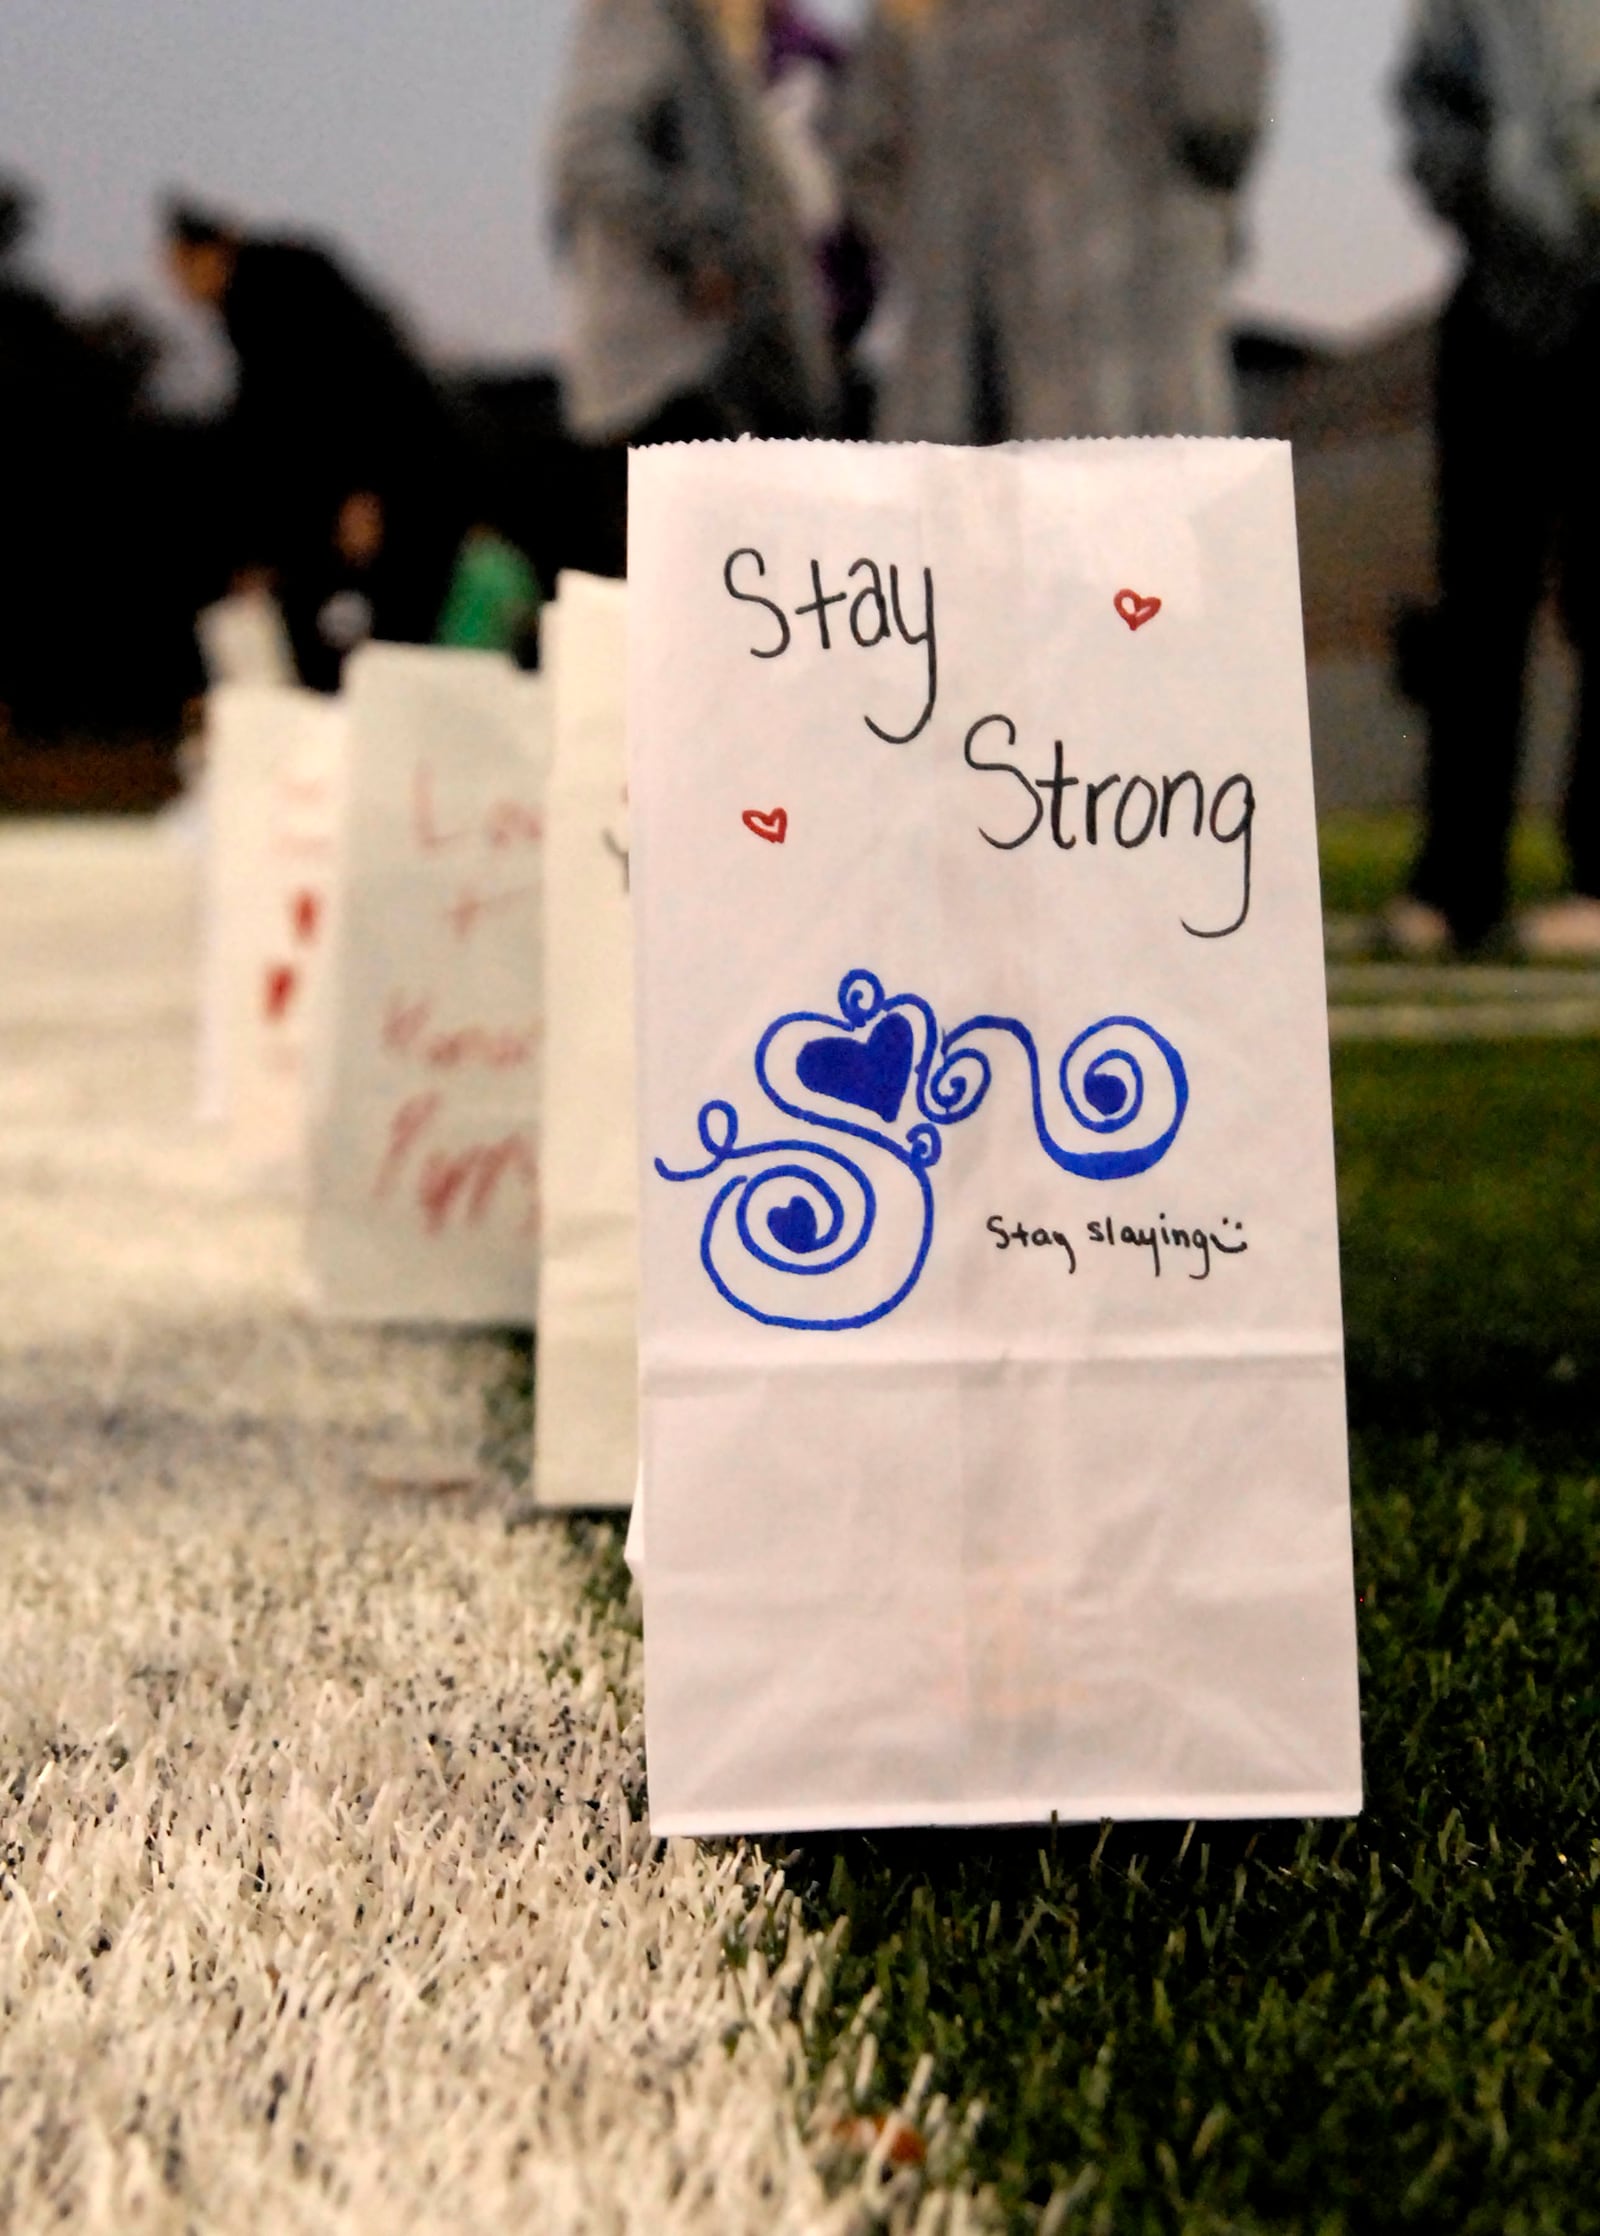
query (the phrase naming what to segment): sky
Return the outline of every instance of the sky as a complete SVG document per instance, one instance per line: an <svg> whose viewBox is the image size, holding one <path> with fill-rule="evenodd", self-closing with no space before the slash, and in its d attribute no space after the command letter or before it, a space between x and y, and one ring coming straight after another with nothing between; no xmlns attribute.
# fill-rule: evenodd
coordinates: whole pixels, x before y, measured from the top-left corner
<svg viewBox="0 0 1600 2236"><path fill-rule="evenodd" d="M200 380L204 353L163 290L152 243L155 198L177 185L256 226L294 225L336 236L442 358L490 364L548 357L559 334L559 289L547 238L542 160L576 0L3 0L0 24L0 168L31 176L46 198L35 260L75 302L132 296L165 325ZM1396 172L1396 142L1386 98L1406 0L1275 0L1279 61L1270 141L1250 198L1251 252L1238 284L1240 308L1252 317L1345 335L1380 323L1441 286L1449 255ZM818 10L848 22L863 0L812 0Z"/></svg>

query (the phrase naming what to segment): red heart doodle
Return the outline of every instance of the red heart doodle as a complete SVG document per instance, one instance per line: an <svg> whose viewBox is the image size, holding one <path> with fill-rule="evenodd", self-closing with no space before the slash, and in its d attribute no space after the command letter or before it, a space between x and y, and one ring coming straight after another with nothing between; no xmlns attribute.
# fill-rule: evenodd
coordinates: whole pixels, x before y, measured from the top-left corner
<svg viewBox="0 0 1600 2236"><path fill-rule="evenodd" d="M291 905L291 918L296 939L308 943L314 939L318 929L321 910L321 898L314 892L303 890L295 895Z"/></svg>
<svg viewBox="0 0 1600 2236"><path fill-rule="evenodd" d="M756 836L772 844L781 845L785 842L788 828L788 812L781 807L769 812L753 810L745 811L742 817L743 825Z"/></svg>
<svg viewBox="0 0 1600 2236"><path fill-rule="evenodd" d="M1117 593L1114 602L1116 611L1132 631L1136 632L1155 617L1162 610L1162 600L1158 597L1146 597L1130 589L1123 589Z"/></svg>
<svg viewBox="0 0 1600 2236"><path fill-rule="evenodd" d="M269 1021L278 1021L285 1017L297 987L298 974L293 965L276 964L268 967L265 977L263 993L265 1015Z"/></svg>

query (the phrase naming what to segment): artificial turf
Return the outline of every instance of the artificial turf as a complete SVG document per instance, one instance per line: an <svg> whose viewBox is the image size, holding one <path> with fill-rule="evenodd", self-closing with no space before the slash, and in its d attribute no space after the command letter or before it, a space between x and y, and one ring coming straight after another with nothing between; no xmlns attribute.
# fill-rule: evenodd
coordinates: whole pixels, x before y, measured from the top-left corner
<svg viewBox="0 0 1600 2236"><path fill-rule="evenodd" d="M1595 1150L1600 1045L1529 1042L1510 1047L1344 1047L1335 1060L1367 1801L1358 1822L807 1839L788 1858L815 1924L845 1920L828 2004L812 2035L820 2071L870 1990L879 2052L868 2109L890 2110L931 2051L941 2091L985 2105L967 2168L1013 2227L1117 2236L1426 2230L1461 2236L1579 2236L1600 2226L1600 1209Z"/></svg>

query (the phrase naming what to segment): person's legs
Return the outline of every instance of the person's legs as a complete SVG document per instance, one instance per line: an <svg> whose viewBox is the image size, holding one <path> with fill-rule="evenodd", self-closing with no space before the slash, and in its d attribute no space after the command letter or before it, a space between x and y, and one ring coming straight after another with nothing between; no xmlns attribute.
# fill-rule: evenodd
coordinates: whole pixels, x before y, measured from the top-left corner
<svg viewBox="0 0 1600 2236"><path fill-rule="evenodd" d="M970 441L976 445L1004 444L1014 432L1012 405L1001 339L989 288L980 282L974 309L970 370L971 396L969 409Z"/></svg>
<svg viewBox="0 0 1600 2236"><path fill-rule="evenodd" d="M1600 423L1600 302L1595 303L1567 354L1564 434L1569 465L1565 486L1562 538L1562 592L1564 616L1578 662L1578 710L1564 811L1564 829L1573 891L1600 901Z"/></svg>
<svg viewBox="0 0 1600 2236"><path fill-rule="evenodd" d="M1563 829L1568 857L1570 885L1573 891L1600 902L1600 638L1591 630L1586 643L1579 644L1579 703L1572 762L1564 802Z"/></svg>
<svg viewBox="0 0 1600 2236"><path fill-rule="evenodd" d="M1437 675L1430 715L1423 846L1410 883L1413 896L1442 912L1460 946L1476 946L1501 921L1506 909L1509 852L1529 637L1542 586L1553 505L1550 370L1510 341L1462 290L1448 308L1441 328L1437 396L1440 610Z"/></svg>

